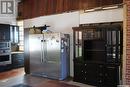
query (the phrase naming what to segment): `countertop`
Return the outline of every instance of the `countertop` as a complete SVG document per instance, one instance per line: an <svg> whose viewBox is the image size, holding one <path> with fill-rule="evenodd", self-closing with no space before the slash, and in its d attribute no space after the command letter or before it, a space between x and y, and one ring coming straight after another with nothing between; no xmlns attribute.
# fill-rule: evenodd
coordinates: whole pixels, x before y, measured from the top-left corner
<svg viewBox="0 0 130 87"><path fill-rule="evenodd" d="M24 53L23 51L12 51L11 54L15 54Z"/></svg>

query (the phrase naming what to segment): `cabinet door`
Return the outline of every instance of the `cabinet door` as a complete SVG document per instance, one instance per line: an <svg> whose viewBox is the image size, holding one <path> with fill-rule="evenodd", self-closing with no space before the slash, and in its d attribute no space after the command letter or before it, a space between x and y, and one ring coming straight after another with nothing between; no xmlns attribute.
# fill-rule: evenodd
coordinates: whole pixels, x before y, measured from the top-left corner
<svg viewBox="0 0 130 87"><path fill-rule="evenodd" d="M11 42L14 43L18 43L19 41L19 28L20 27L11 25L10 28L10 34Z"/></svg>
<svg viewBox="0 0 130 87"><path fill-rule="evenodd" d="M10 40L10 25L4 24L0 24L0 40Z"/></svg>
<svg viewBox="0 0 130 87"><path fill-rule="evenodd" d="M18 26L14 26L14 43L19 43L19 27Z"/></svg>
<svg viewBox="0 0 130 87"><path fill-rule="evenodd" d="M106 32L106 44L107 42L106 47L106 54L107 52L106 57L106 62L109 63L120 63L121 56L122 52L121 49L122 51L122 41L121 36L122 38L121 26L108 26L107 25L108 29Z"/></svg>
<svg viewBox="0 0 130 87"><path fill-rule="evenodd" d="M24 65L24 54L22 53L18 54L12 54L12 62L13 68L17 68L25 66Z"/></svg>
<svg viewBox="0 0 130 87"><path fill-rule="evenodd" d="M84 78L83 70L84 72L83 65L80 63L74 63L74 81L80 82L83 83L84 81L83 77Z"/></svg>
<svg viewBox="0 0 130 87"><path fill-rule="evenodd" d="M105 81L105 85L109 87L116 87L118 85L119 81L119 77L118 66L109 65L107 66L106 66L104 79Z"/></svg>
<svg viewBox="0 0 130 87"><path fill-rule="evenodd" d="M74 58L79 61L83 61L82 52L82 31L74 31Z"/></svg>
<svg viewBox="0 0 130 87"><path fill-rule="evenodd" d="M98 85L99 82L100 84L100 78L98 74L100 74L99 65L95 63L86 63L86 67L85 65L86 71L86 83L92 85Z"/></svg>

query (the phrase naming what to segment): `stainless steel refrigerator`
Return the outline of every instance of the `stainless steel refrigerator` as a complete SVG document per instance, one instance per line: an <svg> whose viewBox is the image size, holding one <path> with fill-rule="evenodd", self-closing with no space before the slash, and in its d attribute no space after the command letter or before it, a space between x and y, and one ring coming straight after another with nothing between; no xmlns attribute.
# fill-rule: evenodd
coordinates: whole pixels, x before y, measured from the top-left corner
<svg viewBox="0 0 130 87"><path fill-rule="evenodd" d="M33 75L46 77L48 78L62 80L66 78L69 74L69 36L68 34L54 33L46 33L44 34L30 34L29 37L29 42L30 58L30 73Z"/></svg>

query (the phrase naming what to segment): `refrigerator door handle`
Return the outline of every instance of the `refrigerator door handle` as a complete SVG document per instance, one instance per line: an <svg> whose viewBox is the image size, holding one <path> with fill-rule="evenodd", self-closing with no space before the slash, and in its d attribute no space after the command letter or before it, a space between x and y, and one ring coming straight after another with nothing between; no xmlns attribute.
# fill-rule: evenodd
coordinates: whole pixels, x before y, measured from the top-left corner
<svg viewBox="0 0 130 87"><path fill-rule="evenodd" d="M41 40L41 62L42 64L44 60L43 59L43 40Z"/></svg>
<svg viewBox="0 0 130 87"><path fill-rule="evenodd" d="M44 45L43 48L43 55L44 53L43 58L44 62L46 62L46 52L47 54L46 49L46 40L44 40L43 45Z"/></svg>

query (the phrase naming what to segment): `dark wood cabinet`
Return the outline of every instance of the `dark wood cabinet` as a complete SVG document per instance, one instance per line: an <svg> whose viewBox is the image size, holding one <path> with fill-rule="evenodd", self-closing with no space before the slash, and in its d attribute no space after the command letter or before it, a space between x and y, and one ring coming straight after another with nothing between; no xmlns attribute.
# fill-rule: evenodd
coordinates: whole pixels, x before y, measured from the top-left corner
<svg viewBox="0 0 130 87"><path fill-rule="evenodd" d="M24 54L22 53L14 53L16 54L12 54L12 67L15 68L24 67Z"/></svg>
<svg viewBox="0 0 130 87"><path fill-rule="evenodd" d="M105 85L109 86L110 87L115 86L116 87L117 84L119 84L119 73L118 75L119 71L119 66L113 65L107 65L105 68L105 74L104 79L105 77L104 82L105 80Z"/></svg>
<svg viewBox="0 0 130 87"><path fill-rule="evenodd" d="M75 63L74 66L74 81L83 82L84 82L83 79L84 81L83 77L84 79L83 69L84 71L83 65L80 63Z"/></svg>
<svg viewBox="0 0 130 87"><path fill-rule="evenodd" d="M0 65L0 72L2 72L7 71L12 69L12 65L10 64L6 65Z"/></svg>
<svg viewBox="0 0 130 87"><path fill-rule="evenodd" d="M19 43L19 26L6 24L0 24L0 40L3 41L11 41L11 43Z"/></svg>
<svg viewBox="0 0 130 87"><path fill-rule="evenodd" d="M10 25L6 24L0 24L0 40L3 41L9 41L10 39L10 34L11 36L10 31Z"/></svg>
<svg viewBox="0 0 130 87"><path fill-rule="evenodd" d="M75 61L74 66L74 81L83 83L96 86L101 87L116 87L119 83L119 66L115 65L104 64L98 63L84 62L86 63L76 63Z"/></svg>
<svg viewBox="0 0 130 87"><path fill-rule="evenodd" d="M119 83L119 69L121 62L120 63L122 51L121 53L122 47L121 42L122 44L121 35L121 26L119 25L109 24L111 25L88 25L84 26L76 27L73 28L74 42L74 81L80 82L83 83L100 87L116 87Z"/></svg>
<svg viewBox="0 0 130 87"><path fill-rule="evenodd" d="M0 65L0 72L8 71L9 70L17 68L24 67L24 53L13 53L11 56L12 61L11 59L12 63L10 64L4 65Z"/></svg>

